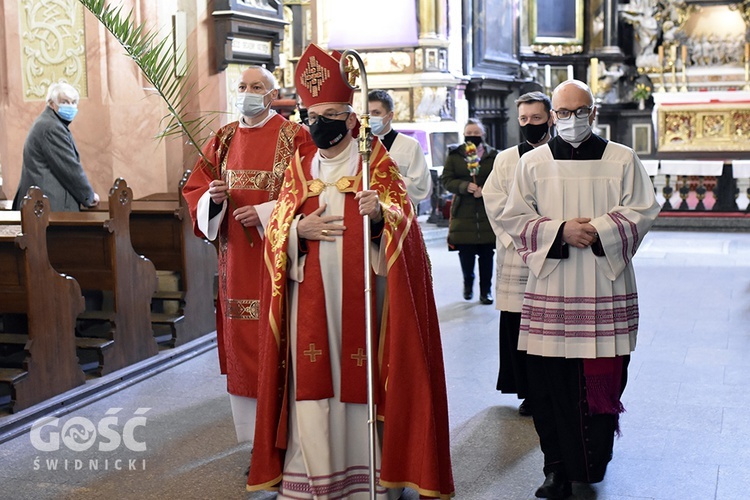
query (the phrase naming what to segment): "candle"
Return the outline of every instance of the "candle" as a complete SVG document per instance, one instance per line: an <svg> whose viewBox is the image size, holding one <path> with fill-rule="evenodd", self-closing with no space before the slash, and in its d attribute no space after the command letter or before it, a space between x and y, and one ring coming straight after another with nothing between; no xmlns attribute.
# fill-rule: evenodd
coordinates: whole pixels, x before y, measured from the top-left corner
<svg viewBox="0 0 750 500"><path fill-rule="evenodd" d="M681 56L683 63L683 67L686 67L688 64L688 49L686 45L682 45L681 48Z"/></svg>
<svg viewBox="0 0 750 500"><path fill-rule="evenodd" d="M598 75L599 63L598 58L591 58L590 65L589 86L593 94L596 95L598 88Z"/></svg>
<svg viewBox="0 0 750 500"><path fill-rule="evenodd" d="M572 80L574 77L574 70L573 65L567 65L567 78L568 80Z"/></svg>
<svg viewBox="0 0 750 500"><path fill-rule="evenodd" d="M545 76L545 87L549 89L551 86L551 67L550 65L546 65L544 66Z"/></svg>
<svg viewBox="0 0 750 500"><path fill-rule="evenodd" d="M670 48L670 56L672 63L675 63L676 61L677 51L677 47L676 45L672 45Z"/></svg>
<svg viewBox="0 0 750 500"><path fill-rule="evenodd" d="M745 45L744 50L745 58L745 62L746 62L750 61L750 43L746 42Z"/></svg>
<svg viewBox="0 0 750 500"><path fill-rule="evenodd" d="M664 49L663 45L660 45L658 48L658 57L659 65L662 66L663 66L664 54Z"/></svg>

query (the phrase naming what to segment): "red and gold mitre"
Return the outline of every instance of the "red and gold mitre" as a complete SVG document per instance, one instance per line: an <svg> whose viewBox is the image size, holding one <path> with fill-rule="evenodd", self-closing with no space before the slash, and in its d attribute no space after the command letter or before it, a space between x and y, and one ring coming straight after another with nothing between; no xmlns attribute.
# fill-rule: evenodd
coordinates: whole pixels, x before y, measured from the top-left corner
<svg viewBox="0 0 750 500"><path fill-rule="evenodd" d="M342 104L352 104L354 90L348 84L342 76L338 66L342 53L335 51L329 54L315 44L310 44L303 53L298 63L295 74L295 80L297 92L306 108L316 105L333 103Z"/></svg>

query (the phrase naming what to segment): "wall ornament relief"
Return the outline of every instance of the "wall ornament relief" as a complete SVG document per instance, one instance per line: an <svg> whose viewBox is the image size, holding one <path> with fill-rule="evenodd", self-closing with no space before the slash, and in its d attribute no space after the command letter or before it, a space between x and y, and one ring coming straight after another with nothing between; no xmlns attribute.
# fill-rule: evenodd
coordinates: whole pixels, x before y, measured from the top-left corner
<svg viewBox="0 0 750 500"><path fill-rule="evenodd" d="M85 35L83 12L83 5L77 0L20 0L19 19L21 38L23 89L25 100L43 100L51 83L63 80L74 86L83 98L87 96Z"/></svg>

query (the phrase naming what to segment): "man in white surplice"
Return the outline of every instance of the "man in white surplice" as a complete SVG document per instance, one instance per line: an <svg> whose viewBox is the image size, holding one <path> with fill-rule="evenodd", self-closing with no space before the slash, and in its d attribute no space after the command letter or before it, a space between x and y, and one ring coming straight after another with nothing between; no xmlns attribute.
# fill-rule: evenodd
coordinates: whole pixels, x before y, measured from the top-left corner
<svg viewBox="0 0 750 500"><path fill-rule="evenodd" d="M637 293L632 257L659 213L653 186L636 154L629 148L603 139L591 132L596 109L590 89L584 83L571 79L556 87L551 102L559 136L520 157L509 199L500 220L530 272L522 309L519 349L526 350L529 389L534 421L544 456L545 481L536 492L537 497L564 498L571 493L571 481L594 483L602 480L612 455L612 446L622 408L620 397L626 381L630 352L635 348L638 325Z"/></svg>

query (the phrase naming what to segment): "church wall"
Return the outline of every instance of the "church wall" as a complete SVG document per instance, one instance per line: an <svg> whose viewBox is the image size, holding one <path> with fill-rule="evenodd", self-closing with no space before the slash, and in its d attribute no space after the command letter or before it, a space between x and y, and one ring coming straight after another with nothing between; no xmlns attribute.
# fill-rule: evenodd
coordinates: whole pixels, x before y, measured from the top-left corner
<svg viewBox="0 0 750 500"><path fill-rule="evenodd" d="M95 190L104 198L115 179L121 176L127 180L136 197L176 189L185 168L191 168L196 156L193 149L181 139L158 140L154 138L161 130L163 117L168 113L162 100L145 89L148 85L133 61L125 55L121 46L100 24L92 14L84 10L86 95L82 92L78 114L70 127L79 150L84 168ZM44 96L30 96L24 89L22 74L25 41L19 20L27 5L38 4L41 0L0 0L0 39L4 48L0 57L0 66L3 70L0 91L0 161L3 181L2 191L5 197L13 198L21 173L23 144L30 126L45 107ZM223 109L226 98L222 75L214 72L212 19L205 2L200 0L171 0L156 2L148 0L125 0L125 10L133 8L137 21L147 21L149 27L159 29L162 35L171 37L172 15L177 9L187 12L188 58L194 59L194 68L188 76L202 92L190 99L193 111ZM77 7L77 0L68 0L68 5ZM45 7L56 8L54 4L42 1ZM65 37L65 30L56 34Z"/></svg>

